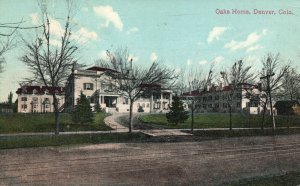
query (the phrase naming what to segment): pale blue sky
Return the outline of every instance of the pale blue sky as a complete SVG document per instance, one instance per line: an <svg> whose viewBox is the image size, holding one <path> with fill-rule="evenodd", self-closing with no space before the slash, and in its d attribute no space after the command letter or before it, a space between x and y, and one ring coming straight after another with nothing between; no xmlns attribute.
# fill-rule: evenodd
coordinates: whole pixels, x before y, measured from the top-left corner
<svg viewBox="0 0 300 186"><path fill-rule="evenodd" d="M99 0L78 0L73 22L74 39L79 45L79 50L77 56L80 62L91 66L94 61L103 55L105 50L114 50L122 45L128 47L135 62L142 65L150 64L153 59L161 59L167 65L177 69L186 67L199 68L204 70L209 68L210 64L214 62L216 70L228 68L236 59L246 58L248 63L259 69L259 59L269 52L281 53L282 58L286 60L291 59L296 66L300 58L300 18L300 0L283 1L273 0L227 0L212 0L207 2L196 0ZM29 26L37 24L40 11L36 0L0 0L0 23L20 21L22 18L26 21L23 26ZM5 101L10 91L15 92L19 86L18 81L29 75L19 58L24 54L21 47L17 47L5 55L7 62L5 69L0 78L0 101ZM65 3L60 0L48 1L50 12L54 27L59 31L59 23L63 26L64 11ZM216 14L216 9L226 9L230 11L234 9L254 11L252 9L267 10L274 10L276 15L250 15L234 14L224 15ZM34 37L35 30L20 32L27 38ZM280 9L293 11L291 15L279 15Z"/></svg>

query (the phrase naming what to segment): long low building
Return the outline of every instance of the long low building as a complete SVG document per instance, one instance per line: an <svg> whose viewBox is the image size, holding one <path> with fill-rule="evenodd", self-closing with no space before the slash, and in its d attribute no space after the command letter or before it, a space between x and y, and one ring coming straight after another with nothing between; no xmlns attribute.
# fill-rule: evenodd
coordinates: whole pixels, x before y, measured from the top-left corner
<svg viewBox="0 0 300 186"><path fill-rule="evenodd" d="M186 108L189 109L191 106L191 100L196 100L196 112L220 112L224 113L229 112L229 106L231 105L232 112L246 113L253 114L261 114L263 111L263 105L266 100L265 93L261 91L258 85L254 85L246 83L241 83L235 89L230 85L222 86L222 84L219 86L208 86L203 90L195 90L188 92L183 93L181 96L185 103ZM270 108L267 104L266 114L270 114ZM272 111L276 113L276 109Z"/></svg>

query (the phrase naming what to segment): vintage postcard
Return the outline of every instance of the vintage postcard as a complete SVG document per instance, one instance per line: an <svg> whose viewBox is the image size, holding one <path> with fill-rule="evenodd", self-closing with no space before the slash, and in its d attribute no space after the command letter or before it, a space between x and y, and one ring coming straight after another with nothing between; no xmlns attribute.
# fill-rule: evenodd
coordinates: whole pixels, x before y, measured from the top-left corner
<svg viewBox="0 0 300 186"><path fill-rule="evenodd" d="M300 185L300 73L299 69L300 53L300 0L213 0L209 1L191 0L61 0L0 0L0 185Z"/></svg>

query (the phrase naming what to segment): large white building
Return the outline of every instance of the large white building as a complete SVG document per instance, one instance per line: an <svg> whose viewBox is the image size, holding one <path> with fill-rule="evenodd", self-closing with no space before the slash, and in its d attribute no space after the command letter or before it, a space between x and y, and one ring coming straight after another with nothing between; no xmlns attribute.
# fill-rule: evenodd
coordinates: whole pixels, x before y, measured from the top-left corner
<svg viewBox="0 0 300 186"><path fill-rule="evenodd" d="M86 95L90 102L93 107L97 101L101 107L107 112L125 112L129 111L129 100L125 93L120 91L116 88L117 82L111 76L107 75L107 71L108 72L114 73L115 71L106 68L98 67L93 67L85 69L74 69L72 73L69 77L65 89L65 109L67 112L73 110L76 104L81 92ZM152 90L144 95L138 98L135 102L133 106L133 112L137 112L140 107L145 112L163 112L169 110L169 105L172 101L172 91L163 89L160 85L140 85L143 86L148 86L147 88Z"/></svg>
<svg viewBox="0 0 300 186"><path fill-rule="evenodd" d="M238 85L238 88L232 89L231 85L222 86L221 83L220 86L209 86L204 90L196 90L184 93L180 96L185 100L186 106L188 108L189 100L194 99L198 100L196 101L197 112L229 112L229 103L231 106L232 112L240 112L252 114L258 114L262 113L263 109L263 101L265 101L265 92L261 91L258 85L255 85L244 83ZM270 113L270 109L268 105L267 109L267 113Z"/></svg>
<svg viewBox="0 0 300 186"><path fill-rule="evenodd" d="M53 100L52 92L55 91L58 101L59 111L62 111L64 108L64 99L65 97L64 92L64 88L62 87L48 88L44 86L37 86L25 85L27 86L23 86L17 90L18 100L18 112L25 113L35 113L52 112L54 111Z"/></svg>

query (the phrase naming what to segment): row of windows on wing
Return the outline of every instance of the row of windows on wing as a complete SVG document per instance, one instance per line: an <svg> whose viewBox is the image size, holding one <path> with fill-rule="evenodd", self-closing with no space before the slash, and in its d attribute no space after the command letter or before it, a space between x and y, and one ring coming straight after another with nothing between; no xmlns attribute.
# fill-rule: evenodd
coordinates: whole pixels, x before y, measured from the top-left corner
<svg viewBox="0 0 300 186"><path fill-rule="evenodd" d="M223 108L228 108L228 103L224 103L220 105L219 103L214 103L216 104L196 104L196 107L199 108L207 109L208 108L220 108L220 106ZM235 106L238 108L241 107L241 102L237 102ZM191 108L191 105L188 106Z"/></svg>
<svg viewBox="0 0 300 186"><path fill-rule="evenodd" d="M44 98L42 102L42 104L50 104L50 99L48 98ZM38 97L33 97L31 101L31 103L38 104ZM23 97L22 96L21 101L27 101L28 100L27 97ZM61 99L57 98L59 104L59 100Z"/></svg>
<svg viewBox="0 0 300 186"><path fill-rule="evenodd" d="M220 108L220 105L219 103L214 103L216 104L201 104L197 105L198 108L202 108L201 107L205 109L208 108ZM258 102L247 102L246 105L246 107L256 107L258 106ZM221 107L226 108L230 107L229 106L228 103L223 103L222 105L221 103ZM236 102L236 105L234 106L238 107L236 108L241 107L241 102Z"/></svg>
<svg viewBox="0 0 300 186"><path fill-rule="evenodd" d="M214 96L209 96L200 98L201 101L205 102L207 101L220 100L220 96L218 95ZM241 93L237 93L237 94L233 96L233 99L240 99L242 98L242 94ZM222 100L225 100L230 99L230 95L223 95L221 96Z"/></svg>
<svg viewBox="0 0 300 186"><path fill-rule="evenodd" d="M84 83L83 86L84 90L94 90L94 84L92 83ZM104 90L105 90L109 91L113 89L113 85L111 84L102 84Z"/></svg>
<svg viewBox="0 0 300 186"><path fill-rule="evenodd" d="M23 109L27 109L28 105L27 107L27 104L21 104L21 108ZM37 109L39 105L37 104L32 104L32 108L35 109ZM50 108L50 104L44 104L44 108L46 109Z"/></svg>
<svg viewBox="0 0 300 186"><path fill-rule="evenodd" d="M38 90L34 89L32 93L35 94L39 94ZM46 89L44 92L44 94L50 94L49 90ZM26 91L28 90L24 89L23 88L22 93L26 94L28 92ZM57 90L55 90L55 94L59 94L59 91Z"/></svg>

